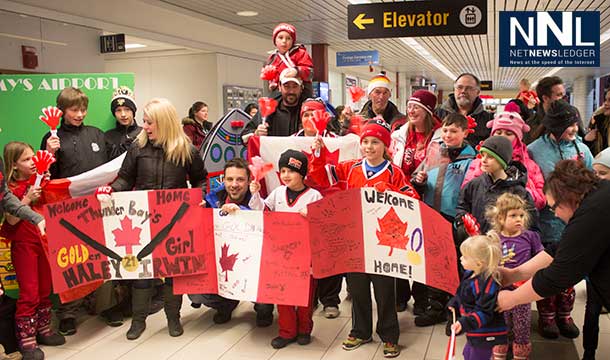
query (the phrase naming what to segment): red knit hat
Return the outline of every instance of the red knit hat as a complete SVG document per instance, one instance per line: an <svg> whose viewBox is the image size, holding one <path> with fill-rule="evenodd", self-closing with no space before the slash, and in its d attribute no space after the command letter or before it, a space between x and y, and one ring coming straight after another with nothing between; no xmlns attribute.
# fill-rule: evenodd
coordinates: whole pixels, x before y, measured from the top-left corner
<svg viewBox="0 0 610 360"><path fill-rule="evenodd" d="M372 136L377 138L383 142L387 148L390 146L391 138L391 128L383 119L379 119L375 118L367 122L367 123L362 129L360 136L360 143L366 136Z"/></svg>
<svg viewBox="0 0 610 360"><path fill-rule="evenodd" d="M423 90L418 90L414 92L408 100L407 105L411 104L415 104L420 106L424 108L430 115L434 115L434 109L437 102L437 98L433 92L421 89Z"/></svg>
<svg viewBox="0 0 610 360"><path fill-rule="evenodd" d="M296 42L296 29L293 25L285 23L280 23L274 28L272 38L273 43L275 46L275 41L277 36L281 31L285 31L289 33L292 38L293 44Z"/></svg>
<svg viewBox="0 0 610 360"><path fill-rule="evenodd" d="M310 98L306 100L303 103L301 107L300 116L302 117L304 113L304 112L309 111L322 110L326 110L323 100L319 99L320 100L316 99Z"/></svg>

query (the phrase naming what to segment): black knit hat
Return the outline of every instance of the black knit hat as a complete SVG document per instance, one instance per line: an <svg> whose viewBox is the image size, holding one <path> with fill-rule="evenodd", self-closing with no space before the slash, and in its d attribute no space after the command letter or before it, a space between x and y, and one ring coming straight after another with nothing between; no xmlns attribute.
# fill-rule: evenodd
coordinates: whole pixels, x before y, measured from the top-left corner
<svg viewBox="0 0 610 360"><path fill-rule="evenodd" d="M513 148L511 141L507 138L503 136L491 136L482 143L480 151L486 153L494 158L502 165L503 169L507 168L509 162L512 160Z"/></svg>
<svg viewBox="0 0 610 360"><path fill-rule="evenodd" d="M112 101L111 99L111 111L114 117L114 115L117 107L121 106L125 106L131 109L135 117L135 115L137 108L132 90L126 86L122 86L114 90Z"/></svg>
<svg viewBox="0 0 610 360"><path fill-rule="evenodd" d="M282 153L279 160L279 169L285 167L290 169L299 173L304 177L307 175L308 161L306 155L298 151L289 149Z"/></svg>
<svg viewBox="0 0 610 360"><path fill-rule="evenodd" d="M566 129L579 121L579 114L576 108L571 105L562 98L551 103L549 109L545 114L542 122L547 132L553 135L558 142Z"/></svg>

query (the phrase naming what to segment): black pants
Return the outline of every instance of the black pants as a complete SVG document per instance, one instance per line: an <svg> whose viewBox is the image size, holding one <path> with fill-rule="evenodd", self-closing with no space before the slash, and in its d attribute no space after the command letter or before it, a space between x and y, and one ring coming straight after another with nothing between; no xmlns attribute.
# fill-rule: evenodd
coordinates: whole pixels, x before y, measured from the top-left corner
<svg viewBox="0 0 610 360"><path fill-rule="evenodd" d="M6 355L18 350L15 329L16 300L13 299L5 295L0 295L0 343L4 347Z"/></svg>
<svg viewBox="0 0 610 360"><path fill-rule="evenodd" d="M425 309L428 303L427 290L427 285L417 282L413 282L413 285L411 286L408 280L402 279L395 279L396 293L396 305L405 304L408 302L411 297L413 297L414 301L419 307L420 303Z"/></svg>
<svg viewBox="0 0 610 360"><path fill-rule="evenodd" d="M339 295L341 291L343 279L344 274L341 274L319 279L317 281L316 297L318 301L322 304L324 308L329 307L338 307L341 301Z"/></svg>
<svg viewBox="0 0 610 360"><path fill-rule="evenodd" d="M599 324L599 319L602 308L602 303L599 298L599 297L587 279L586 283L587 295L583 329L583 348L587 355L594 355L598 346Z"/></svg>
<svg viewBox="0 0 610 360"><path fill-rule="evenodd" d="M347 273L347 281L352 297L352 329L349 336L364 339L369 339L372 335L372 302L370 285L373 284L375 300L377 304L377 308L378 318L376 328L376 332L380 337L383 342L389 342L397 344L399 336L399 327L395 304L394 278L385 276L362 273Z"/></svg>

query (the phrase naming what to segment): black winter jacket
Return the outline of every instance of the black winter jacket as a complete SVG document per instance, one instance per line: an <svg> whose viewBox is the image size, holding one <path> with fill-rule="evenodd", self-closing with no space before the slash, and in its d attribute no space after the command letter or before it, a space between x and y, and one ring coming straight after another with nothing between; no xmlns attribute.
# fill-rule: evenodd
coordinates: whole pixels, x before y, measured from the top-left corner
<svg viewBox="0 0 610 360"><path fill-rule="evenodd" d="M527 171L524 165L517 161L512 161L506 170L508 178L503 180L498 180L494 183L490 175L485 173L472 180L461 190L457 208L457 212L456 219L460 219L465 213L470 213L476 218L480 225L481 233L486 233L491 227L485 216L487 208L494 205L498 197L504 193L509 192L518 195L527 201L532 222L534 228L537 228L537 213L531 196L525 187L527 182Z"/></svg>
<svg viewBox="0 0 610 360"><path fill-rule="evenodd" d="M493 114L485 111L481 100L478 96L473 104L472 111L467 115L473 117L477 124L474 133L468 135L467 139L471 145L475 146L489 137L491 129L487 128L487 122L493 119ZM455 113L459 111L458 105L457 105L454 94L450 94L448 98L435 112L438 117L442 120L448 113Z"/></svg>
<svg viewBox="0 0 610 360"><path fill-rule="evenodd" d="M60 139L61 146L55 154L56 162L50 166L51 179L65 178L83 173L101 165L108 161L108 155L104 133L98 128L86 125L74 126L67 124L62 118L62 123L58 130L57 134ZM47 133L43 138L41 144L41 149L46 150L46 143L51 134Z"/></svg>
<svg viewBox="0 0 610 360"><path fill-rule="evenodd" d="M178 166L165 159L165 154L162 147L154 145L149 142L141 149L136 141L134 142L129 149L118 174L118 178L113 182L111 186L114 191L149 190L170 189L187 188L187 179L189 180L193 188L197 187L202 188L205 184L207 174L203 161L195 147L190 145L192 157L192 162L184 166Z"/></svg>
<svg viewBox="0 0 610 360"><path fill-rule="evenodd" d="M394 122L400 122L404 124L406 121L405 115L401 113L395 105L389 100L382 116L388 125L392 125L392 129L396 128L393 126ZM359 113L365 120L371 119L377 116L372 108L372 101L370 100L365 103L363 107Z"/></svg>
<svg viewBox="0 0 610 360"><path fill-rule="evenodd" d="M143 129L137 125L134 120L133 125L125 126L116 121L116 127L105 132L106 147L108 152L108 160L112 160L128 150L131 144L140 132Z"/></svg>

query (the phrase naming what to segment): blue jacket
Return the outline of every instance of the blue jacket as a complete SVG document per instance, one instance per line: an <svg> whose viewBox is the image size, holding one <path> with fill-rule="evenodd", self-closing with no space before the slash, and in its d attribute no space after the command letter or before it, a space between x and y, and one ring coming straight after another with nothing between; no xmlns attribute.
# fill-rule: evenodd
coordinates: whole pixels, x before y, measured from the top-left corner
<svg viewBox="0 0 610 360"><path fill-rule="evenodd" d="M568 141L562 140L558 143L552 139L547 134L528 145L528 151L531 157L539 166L545 178L548 177L549 173L554 170L555 166L560 160L581 158L584 162L585 166L590 169L592 168L593 157L588 147L578 138L574 141Z"/></svg>
<svg viewBox="0 0 610 360"><path fill-rule="evenodd" d="M205 198L208 207L215 208L221 208L223 204L225 204L228 194L223 183L216 192L212 192L206 195ZM243 210L250 210L250 207L248 206L251 196L249 189L248 188L246 195L242 201L242 202L238 203L239 208Z"/></svg>
<svg viewBox="0 0 610 360"><path fill-rule="evenodd" d="M449 301L448 306L453 307L456 311L456 316L462 327L462 332L466 333L468 342L475 347L489 347L500 344L505 344L508 342L507 335L508 331L502 314L495 311L498 293L501 287L492 277L486 278L481 274L472 278L473 271L465 271L461 282L454 297Z"/></svg>
<svg viewBox="0 0 610 360"><path fill-rule="evenodd" d="M467 144L458 155L451 162L429 170L423 196L424 202L443 214L447 215L454 218L456 215L456 208L458 204L461 185L472 160L476 157L476 152L471 146Z"/></svg>

